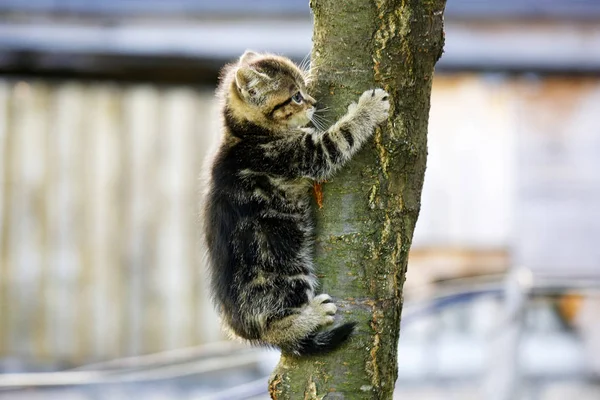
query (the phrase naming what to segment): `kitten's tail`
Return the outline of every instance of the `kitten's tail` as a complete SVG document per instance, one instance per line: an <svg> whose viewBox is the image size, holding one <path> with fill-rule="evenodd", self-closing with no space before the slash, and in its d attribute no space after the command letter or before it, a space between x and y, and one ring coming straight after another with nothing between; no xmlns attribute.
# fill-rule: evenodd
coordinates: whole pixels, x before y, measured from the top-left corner
<svg viewBox="0 0 600 400"><path fill-rule="evenodd" d="M319 354L326 353L336 349L343 343L344 343L354 330L356 323L354 322L349 322L329 330L313 332L304 338L294 343L281 346L282 351L294 354L300 356Z"/></svg>

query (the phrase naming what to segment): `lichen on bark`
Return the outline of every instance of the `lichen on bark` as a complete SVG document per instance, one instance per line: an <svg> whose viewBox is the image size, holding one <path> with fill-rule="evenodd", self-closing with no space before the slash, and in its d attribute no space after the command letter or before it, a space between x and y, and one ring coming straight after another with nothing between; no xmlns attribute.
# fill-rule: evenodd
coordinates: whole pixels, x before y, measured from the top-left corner
<svg viewBox="0 0 600 400"><path fill-rule="evenodd" d="M390 92L391 102L390 118L349 164L332 179L322 186L322 208L317 210L316 266L322 291L333 296L339 308L338 319L358 321L357 331L342 348L330 354L304 358L283 356L270 379L269 391L273 399L285 400L308 399L391 399L397 374L397 351L402 303L402 291L413 230L418 216L427 152L427 126L432 78L435 64L443 49L443 13L446 0L349 0L342 2L334 0L310 0L314 16L312 64L316 71L312 89L321 106L329 106L329 119L333 121L344 113L348 105L368 88L381 87Z"/></svg>

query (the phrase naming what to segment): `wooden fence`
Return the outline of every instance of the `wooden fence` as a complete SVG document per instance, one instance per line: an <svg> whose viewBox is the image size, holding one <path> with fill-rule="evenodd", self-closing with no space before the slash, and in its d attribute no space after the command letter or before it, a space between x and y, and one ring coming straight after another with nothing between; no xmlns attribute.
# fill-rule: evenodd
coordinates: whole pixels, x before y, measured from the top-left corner
<svg viewBox="0 0 600 400"><path fill-rule="evenodd" d="M207 295L206 278L198 240L197 201L204 154L214 136L216 122L212 90L198 91L181 87L159 87L152 85L112 85L104 83L51 83L39 81L0 81L0 268L0 355L78 362L175 348L218 339L221 332ZM421 219L415 235L415 246L425 250L413 254L417 269L411 269L411 282L431 281L432 258L443 254L444 271L460 269L464 261L451 261L448 251L440 253L440 246L467 247L484 245L476 260L489 259L488 250L501 255L501 261L491 262L494 272L506 264L502 250L508 237L505 220L509 210L511 169L506 164L512 153L510 129L502 123L482 138L480 133L490 119L503 122L511 107L505 89L495 89L476 76L437 78L432 101L430 158ZM489 145L480 145L467 166L460 155L464 148L483 141ZM478 108L477 130L466 111ZM495 185L481 185L491 174L497 177ZM481 214L478 219L464 218L476 210ZM469 189L467 200L464 190L456 190L457 186ZM457 96L463 96L459 108L456 104Z"/></svg>
<svg viewBox="0 0 600 400"><path fill-rule="evenodd" d="M200 91L182 87L157 87L149 85L118 86L113 84L6 80L0 83L0 358L8 356L76 362L170 349L218 339L220 330L208 298L198 238L197 197L202 160L211 138L212 90Z"/></svg>
<svg viewBox="0 0 600 400"><path fill-rule="evenodd" d="M207 295L206 278L198 237L198 195L203 157L217 131L212 89L201 90L170 86L22 80L0 80L0 361L7 357L56 360L73 363L177 348L221 339L220 328ZM486 272L503 272L514 258L522 265L554 265L562 271L576 272L560 260L575 260L588 274L596 270L598 249L594 244L600 230L597 215L600 182L596 170L599 132L597 115L600 83L596 78L547 77L542 79L485 77L478 75L437 76L433 88L429 138L429 156L421 212L414 239L407 285L414 287L440 279Z"/></svg>

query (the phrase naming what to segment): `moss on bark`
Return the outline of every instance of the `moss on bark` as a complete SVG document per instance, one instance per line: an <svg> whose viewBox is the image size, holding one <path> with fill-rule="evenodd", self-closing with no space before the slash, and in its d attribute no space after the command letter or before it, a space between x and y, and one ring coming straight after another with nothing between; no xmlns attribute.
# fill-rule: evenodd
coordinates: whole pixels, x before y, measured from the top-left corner
<svg viewBox="0 0 600 400"><path fill-rule="evenodd" d="M390 119L352 161L330 181L323 185L323 208L318 211L317 269L323 292L332 295L339 307L339 319L358 321L357 330L348 343L336 352L316 357L298 358L283 356L271 377L269 389L272 398L282 400L311 399L391 399L397 374L397 351L402 303L402 291L413 230L418 216L427 154L427 127L433 70L443 48L443 13L446 0L312 0L310 4L314 14L314 27L312 63L316 70L313 91L321 106L329 106L328 120L333 121L344 113L348 104L369 88L382 87L391 94Z"/></svg>

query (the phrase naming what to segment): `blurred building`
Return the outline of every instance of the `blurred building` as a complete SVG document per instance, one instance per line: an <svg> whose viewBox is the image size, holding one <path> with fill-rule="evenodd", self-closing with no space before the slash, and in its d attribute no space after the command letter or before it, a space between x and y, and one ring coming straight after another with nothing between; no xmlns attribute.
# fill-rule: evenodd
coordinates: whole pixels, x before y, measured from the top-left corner
<svg viewBox="0 0 600 400"><path fill-rule="evenodd" d="M87 361L150 352L219 340L220 331L207 295L197 235L198 175L216 129L213 94L219 67L248 49L281 53L300 60L310 52L312 26L306 1L102 0L0 0L0 301L0 360L8 371L31 362L69 365ZM478 1L448 0L445 54L439 62L433 89L429 139L429 158L421 211L410 261L407 295L417 298L435 293L438 283L452 278L504 273L514 266L530 268L535 275L600 279L600 64L600 3L595 1L541 0ZM493 321L494 316L480 310L478 316Z"/></svg>

